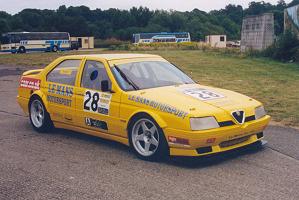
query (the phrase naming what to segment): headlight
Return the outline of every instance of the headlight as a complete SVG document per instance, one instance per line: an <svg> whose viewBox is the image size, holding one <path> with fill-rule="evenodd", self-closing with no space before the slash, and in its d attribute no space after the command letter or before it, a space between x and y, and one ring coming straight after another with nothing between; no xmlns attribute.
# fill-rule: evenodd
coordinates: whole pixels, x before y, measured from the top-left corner
<svg viewBox="0 0 299 200"><path fill-rule="evenodd" d="M219 127L219 125L215 118L213 117L204 117L202 118L190 118L190 123L191 129L195 131L196 130L204 130L208 129L217 128Z"/></svg>
<svg viewBox="0 0 299 200"><path fill-rule="evenodd" d="M256 108L255 111L255 119L259 119L265 116L266 114L266 112L263 106L260 106Z"/></svg>

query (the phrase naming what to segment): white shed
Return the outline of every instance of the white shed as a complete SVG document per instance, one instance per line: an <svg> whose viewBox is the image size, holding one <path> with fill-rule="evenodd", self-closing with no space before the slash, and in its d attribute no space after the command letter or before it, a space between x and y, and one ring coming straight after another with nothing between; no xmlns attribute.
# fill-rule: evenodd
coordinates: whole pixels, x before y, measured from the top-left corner
<svg viewBox="0 0 299 200"><path fill-rule="evenodd" d="M207 36L206 37L206 43L210 44L212 46L210 47L222 48L226 48L226 41L227 41L226 37L227 39L226 35L209 35Z"/></svg>
<svg viewBox="0 0 299 200"><path fill-rule="evenodd" d="M79 45L79 48L87 49L91 49L94 48L94 37L71 37L71 41L78 41Z"/></svg>

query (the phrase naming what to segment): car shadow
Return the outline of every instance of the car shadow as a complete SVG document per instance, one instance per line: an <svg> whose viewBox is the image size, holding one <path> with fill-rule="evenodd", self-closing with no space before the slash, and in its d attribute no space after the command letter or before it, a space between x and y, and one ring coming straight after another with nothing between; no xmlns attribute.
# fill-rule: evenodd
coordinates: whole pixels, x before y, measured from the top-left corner
<svg viewBox="0 0 299 200"><path fill-rule="evenodd" d="M259 142L252 144L247 146L217 154L198 157L181 157L183 156L175 157L169 157L159 163L173 166L187 168L203 168L221 164L238 158L246 155L255 154L259 152L264 150L266 148ZM68 138L76 139L85 141L89 143L104 145L108 148L112 148L115 150L120 151L128 155L128 159L133 159L140 160L134 155L132 150L127 146L123 144L117 142L86 134L74 131L63 129L59 129L57 128L46 134L53 135L59 135ZM142 162L145 161L139 160Z"/></svg>
<svg viewBox="0 0 299 200"><path fill-rule="evenodd" d="M107 147L122 151L128 151L129 149L129 147L125 145L115 141L110 140L95 136L82 133L70 130L65 129L56 128L49 132L44 134L55 135L59 135L68 138L76 139L77 140L82 140L89 143L105 145Z"/></svg>
<svg viewBox="0 0 299 200"><path fill-rule="evenodd" d="M211 155L204 156L198 157L170 157L166 162L171 165L179 167L190 168L203 168L222 164L224 163L241 157L247 155L259 153L259 152L264 150L266 148L259 141L255 143L247 146L224 152Z"/></svg>

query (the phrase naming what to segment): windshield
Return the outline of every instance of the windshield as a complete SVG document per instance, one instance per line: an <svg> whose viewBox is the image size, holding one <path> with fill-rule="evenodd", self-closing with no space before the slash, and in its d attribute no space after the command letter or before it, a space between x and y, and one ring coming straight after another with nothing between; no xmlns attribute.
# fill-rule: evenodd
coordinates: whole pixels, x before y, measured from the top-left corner
<svg viewBox="0 0 299 200"><path fill-rule="evenodd" d="M196 83L180 70L172 64L168 62L160 61L146 61L144 62L135 62L117 65L118 66L114 65L112 68L113 73L118 83L122 89L126 91L133 90L144 89L182 84L191 84Z"/></svg>

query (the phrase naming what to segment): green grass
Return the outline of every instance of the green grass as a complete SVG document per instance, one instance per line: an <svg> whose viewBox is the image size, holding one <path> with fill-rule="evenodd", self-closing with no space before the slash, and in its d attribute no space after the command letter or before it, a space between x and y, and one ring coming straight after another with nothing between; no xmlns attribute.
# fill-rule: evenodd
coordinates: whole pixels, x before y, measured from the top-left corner
<svg viewBox="0 0 299 200"><path fill-rule="evenodd" d="M142 51L141 53L159 54L182 68L186 72L195 80L202 84L214 86L236 91L252 97L264 103L267 110L274 120L283 124L288 125L299 126L299 64L282 63L262 58L252 58L222 54L218 52L188 51L180 51L172 50L170 51ZM54 59L62 55L74 54L74 52L65 52L63 53L41 53L21 55L0 55L0 64L28 66L31 68L37 68L44 67ZM90 52L75 52L80 54L95 53L116 53L116 51L110 51L98 50Z"/></svg>

